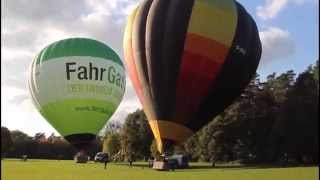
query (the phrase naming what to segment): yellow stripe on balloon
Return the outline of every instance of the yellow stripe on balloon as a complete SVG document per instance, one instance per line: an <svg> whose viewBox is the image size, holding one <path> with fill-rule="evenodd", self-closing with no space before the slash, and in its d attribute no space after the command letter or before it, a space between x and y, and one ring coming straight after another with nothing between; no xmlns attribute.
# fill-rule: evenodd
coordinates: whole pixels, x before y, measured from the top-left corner
<svg viewBox="0 0 320 180"><path fill-rule="evenodd" d="M190 129L180 124L174 122L162 120L148 120L149 124L154 134L159 152L162 153L163 151L163 146L161 138L166 139L172 140L179 143L183 142L191 136L192 136L194 132Z"/></svg>
<svg viewBox="0 0 320 180"><path fill-rule="evenodd" d="M148 119L154 119L155 115L153 114L155 114L151 108L151 98L148 92L150 92L149 87L147 87L146 83L143 81L141 77L143 77L141 70L139 72L139 68L136 67L136 63L133 57L133 47L132 43L135 39L137 37L133 37L133 28L136 16L137 16L139 9L139 5L138 7L134 9L132 13L129 16L127 21L127 25L125 31L123 45L125 51L124 53L126 57L126 61L131 61L126 63L127 65L131 63L134 67L135 71L134 77L135 75L139 82L140 83L138 88L141 88L145 90L142 93L142 97L139 97L144 107L144 111ZM126 68L129 69L129 67Z"/></svg>
<svg viewBox="0 0 320 180"><path fill-rule="evenodd" d="M133 24L137 11L138 8L137 8L135 9L134 9L132 13L128 16L127 23L125 30L124 36L123 47L125 51L128 46L127 43L131 43L132 35L132 28Z"/></svg>
<svg viewBox="0 0 320 180"><path fill-rule="evenodd" d="M149 120L149 118L147 119L150 121L148 121L154 136L156 142L157 148L160 153L163 153L163 146L161 138L159 129L158 124L156 121L157 120Z"/></svg>
<svg viewBox="0 0 320 180"><path fill-rule="evenodd" d="M229 47L231 46L235 34L237 23L237 12L236 7L234 1L230 0L196 0L191 15L188 29L188 33L193 33L205 37L212 39Z"/></svg>
<svg viewBox="0 0 320 180"><path fill-rule="evenodd" d="M136 66L135 61L133 57L133 51L132 42L135 38L136 37L132 37L133 31L134 22L139 9L139 7L137 7L131 14L128 18L124 36L124 40L123 44L125 52L124 53L126 57L126 61L130 61L125 64L130 65L135 67L127 67L127 69L133 68L135 72L132 73L135 73L131 76L135 76L132 78L138 78L139 84L140 82L139 87L134 87L137 88L142 88L141 90L143 91L142 94L138 94L143 96L139 97L142 104L144 108L144 111L147 117L147 119L154 119L155 115L152 109L151 102L151 98L148 92L150 91L148 86L146 86L145 82L144 84L140 84L144 81L141 81L141 72L139 72ZM157 144L158 149L162 149L162 144L160 136L160 132L158 126L158 124L154 123L149 123L155 137Z"/></svg>

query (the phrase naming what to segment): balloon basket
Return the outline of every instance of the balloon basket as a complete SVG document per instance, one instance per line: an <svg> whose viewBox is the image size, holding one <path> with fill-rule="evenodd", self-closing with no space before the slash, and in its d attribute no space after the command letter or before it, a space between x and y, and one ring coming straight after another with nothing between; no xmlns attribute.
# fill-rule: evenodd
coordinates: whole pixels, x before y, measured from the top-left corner
<svg viewBox="0 0 320 180"><path fill-rule="evenodd" d="M74 161L77 163L87 163L89 159L89 156L84 152L86 151L81 150L83 151L78 152L74 157Z"/></svg>
<svg viewBox="0 0 320 180"><path fill-rule="evenodd" d="M153 164L152 170L153 169L161 171L169 171L171 168L169 162L161 161L154 161Z"/></svg>

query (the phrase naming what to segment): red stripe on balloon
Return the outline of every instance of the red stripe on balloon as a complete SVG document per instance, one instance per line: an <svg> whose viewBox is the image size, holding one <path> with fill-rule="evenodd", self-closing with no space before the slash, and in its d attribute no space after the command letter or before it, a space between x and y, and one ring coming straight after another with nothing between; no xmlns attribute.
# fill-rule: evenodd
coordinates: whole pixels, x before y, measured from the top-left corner
<svg viewBox="0 0 320 180"><path fill-rule="evenodd" d="M176 103L175 120L185 124L192 116L199 107L202 102L209 92L209 90L217 75L221 67L221 64L207 57L196 54L186 51L184 51L182 58L182 62L180 68L180 73L177 81L176 98Z"/></svg>
<svg viewBox="0 0 320 180"><path fill-rule="evenodd" d="M125 54L124 52L127 67L128 73L132 83L135 89L139 99L142 105L144 104L144 100L143 91L142 87L138 78L135 62L133 55L132 45L131 41L127 42L126 41Z"/></svg>

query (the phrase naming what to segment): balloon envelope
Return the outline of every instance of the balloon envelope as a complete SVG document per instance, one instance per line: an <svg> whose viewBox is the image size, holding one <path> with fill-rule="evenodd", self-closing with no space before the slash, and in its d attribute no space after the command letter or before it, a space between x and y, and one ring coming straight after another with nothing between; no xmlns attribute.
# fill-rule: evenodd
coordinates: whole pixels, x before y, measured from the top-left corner
<svg viewBox="0 0 320 180"><path fill-rule="evenodd" d="M96 135L106 123L118 106L123 96L125 89L125 78L124 67L119 57L111 48L104 44L94 40L83 38L72 38L56 42L48 46L41 51L32 62L29 79L29 87L33 102L44 118L67 140L73 145L80 149L85 149L95 139Z"/></svg>
<svg viewBox="0 0 320 180"><path fill-rule="evenodd" d="M169 144L182 142L205 125L221 112L237 98L250 81L258 66L261 54L261 44L257 28L253 19L240 4L232 0L177 0L173 1L161 0L143 0L129 17L124 38L124 45L125 57L129 75L146 114L156 140L159 152L163 152Z"/></svg>

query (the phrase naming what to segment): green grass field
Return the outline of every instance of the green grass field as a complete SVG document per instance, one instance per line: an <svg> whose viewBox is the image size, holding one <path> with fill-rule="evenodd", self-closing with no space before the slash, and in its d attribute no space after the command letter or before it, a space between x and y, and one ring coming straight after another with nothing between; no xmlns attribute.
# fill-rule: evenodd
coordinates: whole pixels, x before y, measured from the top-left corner
<svg viewBox="0 0 320 180"><path fill-rule="evenodd" d="M1 179L4 180L105 180L153 180L157 179L172 180L314 180L319 179L318 173L319 171L318 167L268 168L242 167L225 167L210 168L209 164L198 163L192 164L192 169L177 170L173 172L167 172L157 171L147 168L147 163L135 163L131 169L127 164L118 164L110 163L105 171L104 165L99 163L76 164L72 161L42 160L29 160L25 162L18 160L6 159L8 160L1 160Z"/></svg>

